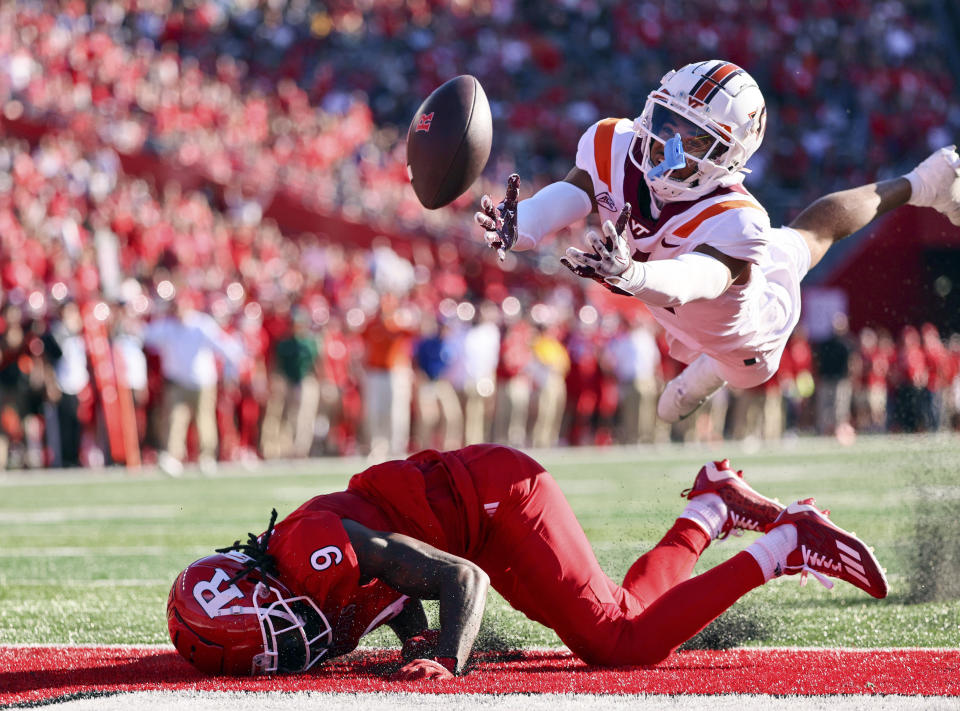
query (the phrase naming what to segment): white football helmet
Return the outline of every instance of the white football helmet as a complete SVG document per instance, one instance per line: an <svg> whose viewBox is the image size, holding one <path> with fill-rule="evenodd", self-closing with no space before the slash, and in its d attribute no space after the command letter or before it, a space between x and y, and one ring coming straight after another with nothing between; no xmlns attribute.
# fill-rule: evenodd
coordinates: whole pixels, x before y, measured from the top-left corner
<svg viewBox="0 0 960 711"><path fill-rule="evenodd" d="M766 126L766 111L763 96L755 80L744 70L734 64L720 60L709 60L687 65L678 70L671 70L661 80L661 86L649 94L643 112L634 122L635 135L630 147L630 159L643 172L647 185L656 197L665 202L696 199L717 189L742 182L747 161L761 144ZM685 158L696 164L696 171L682 178L676 174L686 172L683 168L667 170L660 175L651 176L650 171L663 160L664 144L676 134L681 134Z"/></svg>

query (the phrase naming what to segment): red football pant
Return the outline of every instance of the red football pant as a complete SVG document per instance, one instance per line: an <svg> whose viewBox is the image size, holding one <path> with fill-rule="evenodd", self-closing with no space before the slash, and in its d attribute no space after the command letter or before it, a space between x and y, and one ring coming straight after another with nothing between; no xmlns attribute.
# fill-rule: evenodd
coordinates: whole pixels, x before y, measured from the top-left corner
<svg viewBox="0 0 960 711"><path fill-rule="evenodd" d="M517 472L487 472L474 478L484 503L497 502L496 511L489 523L489 537L474 561L490 575L492 586L516 609L552 629L575 654L588 663L603 665L656 664L744 595L764 582L759 566L746 551L696 577L689 577L700 555L710 542L706 533L690 520L678 519L657 546L636 561L627 573L623 586L617 585L603 572L580 525L555 480L537 464L538 472L519 477Z"/></svg>

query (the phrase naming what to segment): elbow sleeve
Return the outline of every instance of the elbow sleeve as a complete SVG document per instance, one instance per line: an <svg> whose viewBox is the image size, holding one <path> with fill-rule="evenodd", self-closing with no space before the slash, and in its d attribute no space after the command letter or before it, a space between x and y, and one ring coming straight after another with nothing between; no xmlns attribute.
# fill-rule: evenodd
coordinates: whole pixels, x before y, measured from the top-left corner
<svg viewBox="0 0 960 711"><path fill-rule="evenodd" d="M675 307L700 299L711 299L722 295L731 283L731 272L721 261L701 253L693 252L671 259L654 261L643 263L635 262L629 279L622 280L614 285L631 293L650 305L662 307Z"/></svg>

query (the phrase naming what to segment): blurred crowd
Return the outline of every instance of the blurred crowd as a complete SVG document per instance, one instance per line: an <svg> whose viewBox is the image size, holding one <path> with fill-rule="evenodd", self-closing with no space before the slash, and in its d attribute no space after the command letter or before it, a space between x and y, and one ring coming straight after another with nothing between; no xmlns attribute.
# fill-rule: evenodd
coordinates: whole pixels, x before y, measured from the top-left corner
<svg viewBox="0 0 960 711"><path fill-rule="evenodd" d="M925 324L893 335L868 328L852 337L839 318L832 339L812 344L798 330L776 378L759 389L721 393L699 414L671 430L655 419L655 396L681 366L665 355L663 338L644 312L616 303L599 287L556 274L556 260L497 262L467 237L478 195L518 168L528 189L566 174L582 129L603 115L634 116L666 68L705 57L725 57L747 67L765 89L771 115L767 141L747 183L767 205L775 222L829 189L900 172L958 133L960 118L942 19L922 2L852 0L707 0L685 3L364 0L360 2L170 0L69 2L0 0L0 467L74 466L143 459L176 474L189 459L212 471L217 461L357 453L379 458L426 446L447 447L494 438L520 447L779 437L785 432L850 433L955 429L958 424L960 338ZM484 179L448 210L421 209L406 179L403 145L407 122L422 99L446 78L465 71L478 76L488 92L495 120L494 153ZM284 234L282 220L264 216L281 193L314 214L335 214L381 231L422 235L403 247L384 239L361 249L348 234ZM130 157L150 159L131 171Z"/></svg>
<svg viewBox="0 0 960 711"><path fill-rule="evenodd" d="M385 241L366 249L306 236L286 240L269 220L250 225L244 215L218 209L201 191L183 192L172 182L159 191L143 180L124 175L110 151L87 152L63 136L43 138L35 147L15 138L0 143L0 231L0 248L5 256L0 276L0 467L98 465L117 460L109 432L112 422L129 436L123 461L155 462L175 476L188 460L211 472L219 462L359 453L376 460L424 447L449 448L490 439L519 446L594 445L779 438L788 433L816 433L848 439L857 432L928 432L960 429L960 334L940 334L931 323L892 334L867 328L852 336L839 315L831 337L812 344L798 328L774 380L755 389L722 391L697 415L671 428L655 418L657 394L682 366L668 357L662 334L637 301L618 299L599 287L567 281L526 279L518 285L492 284L469 266L475 252L457 242L423 243L403 257Z"/></svg>
<svg viewBox="0 0 960 711"><path fill-rule="evenodd" d="M491 440L529 447L735 440L764 441L801 433L820 433L848 442L858 433L960 431L960 333L943 338L931 324L904 328L897 337L869 327L850 335L841 316L830 339L811 344L800 329L794 334L776 377L758 389L721 391L693 417L671 428L655 418L657 393L681 366L667 356L661 334L642 310L630 315L600 311L589 303L529 302L511 295L501 302L427 298L415 282L407 289L376 292L376 268L417 270L383 246L380 253L346 254L346 272L326 275L311 309L283 298L258 302L233 281L224 292L194 290L163 279L154 285L127 285L128 300L79 306L64 282L54 282L48 291L7 291L0 310L0 467L98 466L112 461L106 430L110 396L92 354L97 350L91 319L103 328L117 383L129 399L137 458L178 476L189 459L209 474L223 460L254 464L262 459L365 453L374 461L422 448L448 448Z"/></svg>
<svg viewBox="0 0 960 711"><path fill-rule="evenodd" d="M693 0L689 2L555 2L551 0L373 0L312 3L302 0L94 1L6 0L0 4L0 100L7 116L50 122L128 153L148 151L200 170L213 181L234 186L241 196L263 204L277 189L290 192L309 205L366 220L384 221L439 231L462 224L462 211L422 211L406 186L403 139L416 107L431 90L455 74L473 73L486 88L495 120L494 153L486 177L458 206L469 213L480 190L498 191L505 176L517 169L530 187L561 178L570 169L579 135L592 122L605 116L636 116L664 71L697 59L724 58L746 67L765 90L769 113L767 141L754 158L748 183L778 223L824 192L903 172L935 148L951 143L960 128L960 106L951 62L957 62L954 19L940 4L897 0Z"/></svg>

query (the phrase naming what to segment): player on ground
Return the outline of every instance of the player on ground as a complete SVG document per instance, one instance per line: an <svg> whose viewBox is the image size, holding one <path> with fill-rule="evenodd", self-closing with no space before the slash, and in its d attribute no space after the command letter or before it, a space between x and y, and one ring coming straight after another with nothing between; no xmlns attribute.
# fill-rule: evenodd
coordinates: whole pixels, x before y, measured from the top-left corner
<svg viewBox="0 0 960 711"><path fill-rule="evenodd" d="M486 195L476 216L489 245L500 250L534 248L543 237L597 212L603 222L602 235L587 234L588 252L569 247L563 264L580 276L594 279L616 292L641 299L666 332L671 355L689 366L666 386L658 403L658 416L672 423L690 414L724 383L745 388L762 384L776 373L785 344L800 316L800 282L833 243L863 227L879 215L902 204L934 207L960 226L960 160L953 146L940 149L903 177L828 195L810 205L788 227L772 228L765 210L742 185L748 161L763 141L767 114L761 90L748 73L730 62L711 60L688 65L665 75L636 120L606 118L591 126L580 139L575 166L563 181L548 185L527 200L495 206Z"/></svg>
<svg viewBox="0 0 960 711"><path fill-rule="evenodd" d="M482 618L488 585L492 585L513 607L550 628L585 662L601 665L656 664L749 591L782 574L812 573L830 588L828 576L843 579L880 599L888 593L884 573L861 540L833 525L808 499L784 507L754 491L726 461L705 464L685 493L687 506L660 542L632 565L620 586L604 575L578 522L554 479L535 461L517 450L497 445L475 445L451 452L424 451L405 459L374 466L352 478L346 491L314 497L263 534L191 564L175 581L168 600L168 623L174 647L198 668L211 673L250 674L305 671L320 661L352 651L362 636L383 623L391 626L403 644L399 679L448 678L463 672ZM734 530L767 531L744 551L698 577L689 577L700 555L712 540ZM439 630L428 630L421 599L439 599Z"/></svg>

